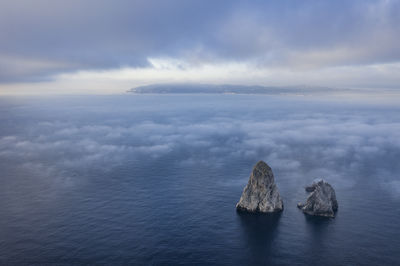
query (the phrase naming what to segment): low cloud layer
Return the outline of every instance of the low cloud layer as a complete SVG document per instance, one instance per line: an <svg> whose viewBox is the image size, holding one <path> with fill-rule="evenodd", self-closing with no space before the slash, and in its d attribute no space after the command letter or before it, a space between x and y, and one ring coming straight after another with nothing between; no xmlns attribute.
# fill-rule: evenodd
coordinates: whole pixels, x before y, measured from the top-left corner
<svg viewBox="0 0 400 266"><path fill-rule="evenodd" d="M204 167L221 171L231 163L244 162L250 166L261 159L269 163L279 177L289 180L294 185L302 185L316 178L325 178L340 188L349 188L358 184L368 184L388 189L395 197L400 196L398 177L400 170L397 160L400 156L400 123L397 107L368 104L349 105L337 102L318 103L306 100L290 100L277 97L267 98L263 102L250 97L216 99L208 98L197 101L188 101L190 96L153 98L144 96L140 97L94 99L91 103L83 106L79 101L71 105L68 101L52 103L48 100L44 102L44 106L54 111L49 114L40 112L43 102L35 102L28 108L34 119L21 128L11 128L0 137L0 158L3 163L11 162L38 176L48 176L49 180L64 180L69 186L81 181L82 171L89 168L112 172L113 168L133 163L148 164L169 160L172 168ZM12 107L8 117L25 120L28 114L21 115L22 110L17 105ZM243 176L231 176L231 182L243 182ZM62 121L58 114L70 110ZM122 102L117 106L112 103L117 100ZM113 109L104 109L111 104Z"/></svg>

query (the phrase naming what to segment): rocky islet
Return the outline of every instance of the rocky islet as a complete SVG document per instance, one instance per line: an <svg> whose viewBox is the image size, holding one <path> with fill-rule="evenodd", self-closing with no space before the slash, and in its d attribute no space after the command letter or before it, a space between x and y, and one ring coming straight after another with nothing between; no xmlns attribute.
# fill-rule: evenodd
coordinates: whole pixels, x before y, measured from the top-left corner
<svg viewBox="0 0 400 266"><path fill-rule="evenodd" d="M236 206L237 210L240 211L266 213L279 212L283 210L283 201L277 188L272 170L268 164L263 161L259 161L253 168L246 186L244 189L240 199ZM302 210L305 214L317 216L331 217L335 217L338 206L335 191L330 184L323 180L319 180L305 187L306 192L310 193L305 203L298 203L298 208Z"/></svg>
<svg viewBox="0 0 400 266"><path fill-rule="evenodd" d="M237 210L252 212L259 212L263 213L278 212L283 210L283 202L281 198L277 187L275 183L274 176L271 168L264 161L259 161L253 168L248 183L245 188L239 201L236 206Z"/></svg>
<svg viewBox="0 0 400 266"><path fill-rule="evenodd" d="M311 185L306 187L305 190L310 193L305 203L298 203L298 208L300 208L305 214L317 216L334 217L336 212L338 209L338 205L335 192L332 186L324 180L319 180L321 181L315 182Z"/></svg>

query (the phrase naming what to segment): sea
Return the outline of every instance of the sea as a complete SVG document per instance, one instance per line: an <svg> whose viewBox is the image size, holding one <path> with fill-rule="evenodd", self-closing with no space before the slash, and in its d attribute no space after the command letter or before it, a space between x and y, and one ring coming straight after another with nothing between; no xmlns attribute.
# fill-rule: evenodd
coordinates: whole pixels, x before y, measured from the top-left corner
<svg viewBox="0 0 400 266"><path fill-rule="evenodd" d="M117 95L53 96L0 96L0 265L400 265L400 97L389 95L254 95L202 94L126 94ZM284 203L284 212L272 214L253 214L236 212L235 207L248 180L252 167L262 159L272 168L277 186ZM295 206L308 198L304 187L321 178L330 183L336 192L339 208L335 218L324 218L305 215Z"/></svg>

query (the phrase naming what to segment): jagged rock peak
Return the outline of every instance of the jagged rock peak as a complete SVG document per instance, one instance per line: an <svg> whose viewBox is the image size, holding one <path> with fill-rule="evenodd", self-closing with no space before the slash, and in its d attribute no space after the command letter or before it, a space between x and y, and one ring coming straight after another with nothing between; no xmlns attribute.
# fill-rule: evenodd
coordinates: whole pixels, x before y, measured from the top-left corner
<svg viewBox="0 0 400 266"><path fill-rule="evenodd" d="M250 175L248 183L245 188L239 201L236 206L237 210L252 212L264 212L262 213L272 212L283 211L283 202L279 194L279 192L274 180L274 176L271 168L264 161L260 161L254 166Z"/></svg>
<svg viewBox="0 0 400 266"><path fill-rule="evenodd" d="M338 209L338 205L335 192L333 188L330 184L323 180L318 180L320 181L315 182L309 186L305 187L306 192L311 192L307 199L305 203L298 203L298 207L305 213L310 215L330 217L334 217L335 213Z"/></svg>

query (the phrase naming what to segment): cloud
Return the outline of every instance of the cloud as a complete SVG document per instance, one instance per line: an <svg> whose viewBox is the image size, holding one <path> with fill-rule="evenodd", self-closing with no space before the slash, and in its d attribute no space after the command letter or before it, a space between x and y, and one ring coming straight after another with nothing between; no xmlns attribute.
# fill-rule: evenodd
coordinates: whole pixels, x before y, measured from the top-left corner
<svg viewBox="0 0 400 266"><path fill-rule="evenodd" d="M369 85L373 87L381 86L392 87L396 84L400 57L399 42L400 5L398 1L385 0L367 1L303 1L295 3L288 1L271 2L267 1L187 1L175 0L166 2L152 1L77 1L59 2L40 0L33 3L17 0L4 2L0 11L0 74L1 90L23 90L27 87L34 91L40 90L43 84L35 85L33 81L48 84L49 88L43 91L52 92L51 86L59 88L65 93L72 89L79 78L78 86L86 88L96 85L101 86L101 82L96 83L97 76L117 82L111 90L124 85L124 89L132 86L151 83L154 73L156 81L185 81L185 77L198 82L205 76L212 80L225 73L225 79L234 82L251 82L251 78L238 80L237 75L224 71L227 65L244 77L256 72L268 78L255 81L265 83L281 83L294 78L298 82L303 75L306 82L311 82L322 73L329 78L327 82L341 81L349 68L351 72L340 86L364 86L375 79L368 79L370 72L380 77L378 84ZM383 73L373 66L387 67ZM121 79L130 79L125 83L117 83ZM204 71L202 75L195 75L199 71ZM386 84L384 76L390 78ZM47 83L55 79L58 83ZM368 78L362 85L362 78Z"/></svg>
<svg viewBox="0 0 400 266"><path fill-rule="evenodd" d="M69 185L78 176L72 177L68 173L82 171L91 165L102 171L111 171L116 167L133 162L152 163L169 158L172 167L183 168L197 166L221 171L232 162L244 161L250 165L261 159L267 161L273 168L278 177L289 181L294 186L301 186L318 178L325 178L339 188L347 188L363 182L378 182L382 188L387 188L393 183L392 193L396 194L397 182L397 174L400 170L396 160L400 155L400 122L397 118L397 107L366 104L350 105L337 102L310 102L305 99L292 99L277 97L266 97L264 101L252 101L248 96L224 101L212 100L208 103L212 109L204 108L205 101L172 104L166 99L157 99L161 103L146 112L140 105L147 106L148 100L133 98L123 104L113 106L108 114L99 119L105 107L98 104L102 101L83 107L78 110L70 110L71 120L62 122L51 122L46 118L49 114L29 127L29 134L23 133L0 137L0 160L23 164L27 168L38 169L44 174L56 176L68 176ZM64 108L62 104L58 107L52 106L55 114ZM140 109L143 117L131 115ZM236 182L243 176L232 176L232 182ZM90 115L86 118L81 117L82 112ZM164 101L168 101L168 105L163 105ZM42 171L47 166L51 169ZM286 104L285 110L281 107Z"/></svg>

